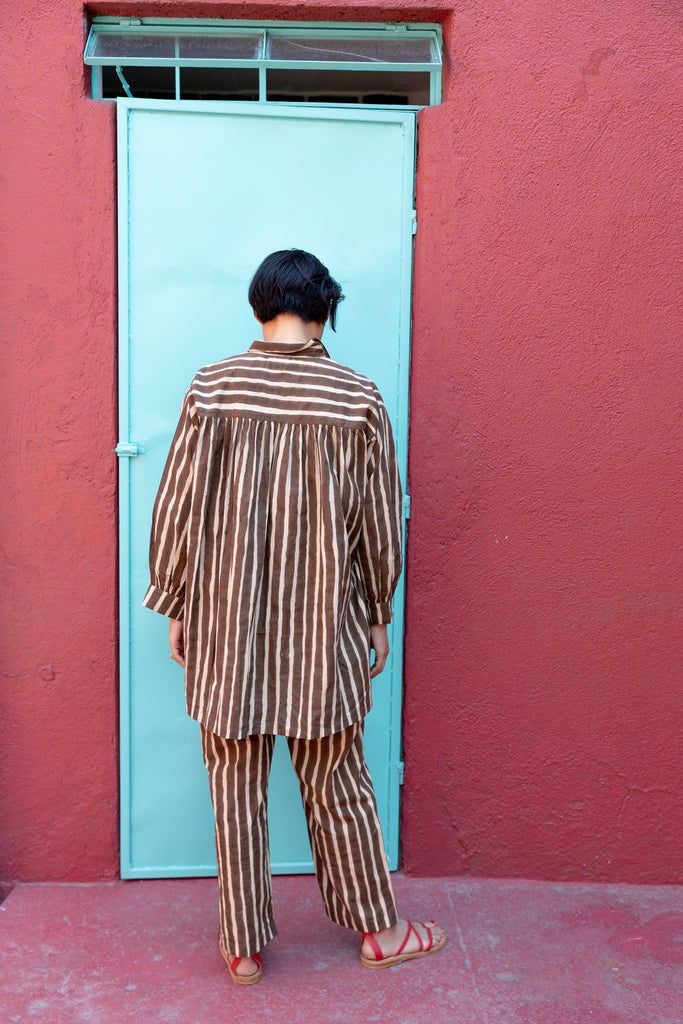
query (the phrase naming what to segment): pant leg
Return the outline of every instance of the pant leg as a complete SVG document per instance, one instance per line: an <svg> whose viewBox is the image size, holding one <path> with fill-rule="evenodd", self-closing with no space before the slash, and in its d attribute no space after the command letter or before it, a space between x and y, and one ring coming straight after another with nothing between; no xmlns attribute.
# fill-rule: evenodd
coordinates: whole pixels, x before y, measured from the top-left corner
<svg viewBox="0 0 683 1024"><path fill-rule="evenodd" d="M241 740L224 739L201 726L203 756L208 772L216 822L215 830L219 888L219 940L224 949L234 956L247 956L257 952L277 933L273 916L267 817L267 785L274 744L274 736L256 735Z"/></svg>
<svg viewBox="0 0 683 1024"><path fill-rule="evenodd" d="M361 723L357 723L338 733L318 739L288 738L291 757L300 785L316 872L327 916L337 923L358 931L376 931L394 924L398 920L372 784L364 758Z"/></svg>

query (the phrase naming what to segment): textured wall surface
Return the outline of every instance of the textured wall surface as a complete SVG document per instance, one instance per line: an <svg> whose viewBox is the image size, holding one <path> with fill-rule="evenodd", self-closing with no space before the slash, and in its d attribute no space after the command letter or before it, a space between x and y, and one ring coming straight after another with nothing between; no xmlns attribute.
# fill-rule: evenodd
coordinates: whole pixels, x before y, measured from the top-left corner
<svg viewBox="0 0 683 1024"><path fill-rule="evenodd" d="M679 307L680 165L676 25L670 4L624 1L604 9L573 1L556 9L538 0L448 4L377 5L287 4L288 17L442 20L446 39L445 103L420 115L411 418L410 489L414 498L408 557L403 858L409 872L680 882L681 802L678 763L681 727L676 550L680 374L677 350L683 316ZM2 9L3 198L2 543L2 741L0 753L0 878L29 880L107 878L117 874L116 563L116 340L114 116L112 106L88 99L82 8L73 0L45 4L7 0ZM207 2L126 4L102 1L95 13L282 18L283 5Z"/></svg>
<svg viewBox="0 0 683 1024"><path fill-rule="evenodd" d="M116 876L117 868L116 481L115 253L114 135L111 109L87 100L82 61L85 27L77 4L13 3L2 6L2 221L3 225L2 308L3 316L1 518L2 553L1 628L0 877L20 879L84 879Z"/></svg>
<svg viewBox="0 0 683 1024"><path fill-rule="evenodd" d="M682 881L680 854L683 835L681 768L680 472L681 306L680 67L674 68L680 31L669 4L636 2L596 5L497 1L484 6L464 2L447 26L449 77L445 103L420 117L411 419L410 477L412 494L405 726L404 860L408 870L643 882Z"/></svg>

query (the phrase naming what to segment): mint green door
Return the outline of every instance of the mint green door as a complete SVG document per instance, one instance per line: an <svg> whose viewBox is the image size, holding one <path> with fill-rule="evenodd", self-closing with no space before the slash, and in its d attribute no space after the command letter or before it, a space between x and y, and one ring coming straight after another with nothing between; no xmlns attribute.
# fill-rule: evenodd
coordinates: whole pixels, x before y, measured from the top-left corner
<svg viewBox="0 0 683 1024"><path fill-rule="evenodd" d="M140 607L147 583L147 550L153 501L184 392L198 367L246 349L259 332L246 298L249 279L261 259L272 250L299 246L317 254L341 283L347 298L340 308L338 333L326 332L324 340L334 358L374 378L384 397L394 426L404 484L406 467L415 116L412 112L270 105L118 100L120 351L120 538L122 875L129 878L214 874L215 870L212 813L196 723L185 715L182 671L168 657L167 620ZM367 721L366 746L391 866L398 866L403 589L396 595L390 664L374 683L374 708ZM290 873L313 870L298 790L284 742L278 739L269 792L272 867L275 872Z"/></svg>

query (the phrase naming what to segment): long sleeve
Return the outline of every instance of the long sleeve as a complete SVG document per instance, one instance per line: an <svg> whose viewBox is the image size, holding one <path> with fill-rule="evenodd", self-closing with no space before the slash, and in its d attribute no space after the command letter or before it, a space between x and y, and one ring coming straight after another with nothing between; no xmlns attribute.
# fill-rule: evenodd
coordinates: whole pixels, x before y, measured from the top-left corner
<svg viewBox="0 0 683 1024"><path fill-rule="evenodd" d="M384 404L378 394L376 431L368 446L367 481L364 514L364 522L358 548L358 555L371 624L386 624L392 621L391 600L398 582L402 566L401 542L402 538L402 494L392 430Z"/></svg>
<svg viewBox="0 0 683 1024"><path fill-rule="evenodd" d="M154 507L149 556L150 570L150 585L142 602L144 606L172 618L181 619L184 612L189 518L192 494L193 464L197 446L198 428L196 410L191 388L184 399L179 420L166 462Z"/></svg>

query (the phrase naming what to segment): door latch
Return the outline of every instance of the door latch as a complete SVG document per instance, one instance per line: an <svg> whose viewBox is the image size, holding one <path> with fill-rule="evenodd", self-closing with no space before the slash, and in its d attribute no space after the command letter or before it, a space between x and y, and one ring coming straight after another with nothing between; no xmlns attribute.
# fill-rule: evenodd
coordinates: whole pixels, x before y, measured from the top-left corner
<svg viewBox="0 0 683 1024"><path fill-rule="evenodd" d="M144 453L144 448L140 445L136 443L127 443L119 442L114 450L117 456L131 458Z"/></svg>

